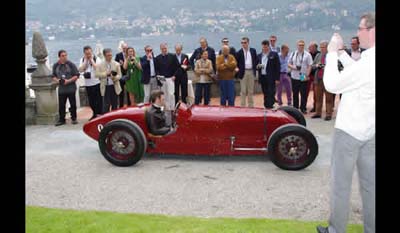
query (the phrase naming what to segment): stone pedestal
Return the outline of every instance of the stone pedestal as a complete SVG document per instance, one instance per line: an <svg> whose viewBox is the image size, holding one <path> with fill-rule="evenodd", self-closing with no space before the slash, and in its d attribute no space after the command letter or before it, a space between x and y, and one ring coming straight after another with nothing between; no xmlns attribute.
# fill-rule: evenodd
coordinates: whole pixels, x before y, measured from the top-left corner
<svg viewBox="0 0 400 233"><path fill-rule="evenodd" d="M31 85L28 86L35 91L36 122L36 124L41 124L46 125L51 124L55 124L59 118L58 113L58 97L56 89L58 85L52 81L52 75L50 70L46 64L47 50L45 46L44 42L41 36L38 32L33 33L32 50L32 54L36 61L38 65L36 70L32 73L31 78Z"/></svg>
<svg viewBox="0 0 400 233"><path fill-rule="evenodd" d="M54 124L58 121L59 117L58 110L58 97L56 89L57 85L53 84L31 84L29 87L35 91L35 95L36 117L36 124L45 125L50 125Z"/></svg>

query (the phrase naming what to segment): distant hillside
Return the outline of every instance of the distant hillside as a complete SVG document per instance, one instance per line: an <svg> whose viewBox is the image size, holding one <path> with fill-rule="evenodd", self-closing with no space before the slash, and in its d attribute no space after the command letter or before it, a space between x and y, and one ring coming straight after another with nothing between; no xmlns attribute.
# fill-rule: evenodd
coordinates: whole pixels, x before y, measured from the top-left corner
<svg viewBox="0 0 400 233"><path fill-rule="evenodd" d="M302 3L308 3L311 7L315 6L317 10L319 6L324 8L343 9L348 10L350 15L354 15L353 19L358 17L361 13L366 11L375 10L375 0L328 0L324 1L308 0L304 1L292 0L267 0L263 1L257 0L204 0L198 1L176 0L99 0L27 0L26 3L27 20L39 20L46 24L53 23L57 24L74 20L94 20L106 16L108 17L119 18L133 19L137 17L146 15L156 19L163 15L168 16L173 16L182 8L188 9L195 13L199 14L205 11L212 11L216 12L224 10L252 10L260 8L264 8L268 9L279 8L281 14L286 14L291 12L296 13L295 6L300 4L300 10ZM330 20L335 21L334 16Z"/></svg>

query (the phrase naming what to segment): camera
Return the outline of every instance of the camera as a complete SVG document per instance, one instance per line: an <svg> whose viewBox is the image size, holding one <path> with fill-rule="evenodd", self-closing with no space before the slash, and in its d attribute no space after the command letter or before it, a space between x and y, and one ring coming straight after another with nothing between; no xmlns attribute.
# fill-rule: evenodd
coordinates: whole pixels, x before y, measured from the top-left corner
<svg viewBox="0 0 400 233"><path fill-rule="evenodd" d="M91 72L84 72L83 76L84 76L85 79L90 79L91 77Z"/></svg>
<svg viewBox="0 0 400 233"><path fill-rule="evenodd" d="M258 64L256 67L256 69L263 69L264 67L264 65L262 64Z"/></svg>
<svg viewBox="0 0 400 233"><path fill-rule="evenodd" d="M111 71L112 76L116 76L117 74L117 72L115 71Z"/></svg>
<svg viewBox="0 0 400 233"><path fill-rule="evenodd" d="M296 64L296 69L300 71L301 70L301 66L297 65Z"/></svg>

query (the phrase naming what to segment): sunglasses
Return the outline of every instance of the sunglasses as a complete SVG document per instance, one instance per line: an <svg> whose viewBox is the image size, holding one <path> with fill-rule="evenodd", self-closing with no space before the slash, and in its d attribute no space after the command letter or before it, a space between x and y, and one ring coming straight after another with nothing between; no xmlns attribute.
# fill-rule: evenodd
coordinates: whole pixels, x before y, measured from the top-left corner
<svg viewBox="0 0 400 233"><path fill-rule="evenodd" d="M247 42L241 42L241 44L247 44Z"/></svg>
<svg viewBox="0 0 400 233"><path fill-rule="evenodd" d="M148 50L145 51L147 52L152 52L153 50L152 49L148 49Z"/></svg>

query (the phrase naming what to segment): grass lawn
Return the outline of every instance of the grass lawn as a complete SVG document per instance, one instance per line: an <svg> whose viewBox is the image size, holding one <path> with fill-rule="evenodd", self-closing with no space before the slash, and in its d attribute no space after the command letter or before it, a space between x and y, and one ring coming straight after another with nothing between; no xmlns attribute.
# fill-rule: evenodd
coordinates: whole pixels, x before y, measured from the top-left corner
<svg viewBox="0 0 400 233"><path fill-rule="evenodd" d="M159 215L131 214L97 211L81 211L45 208L28 206L26 209L26 233L34 233L38 232L43 233L133 233L144 233L173 232L184 233L188 232L193 233L275 233L316 233L315 227L319 224L326 226L326 222L310 222L291 220L253 219L215 218L180 217ZM362 233L362 225L349 225L347 233Z"/></svg>

